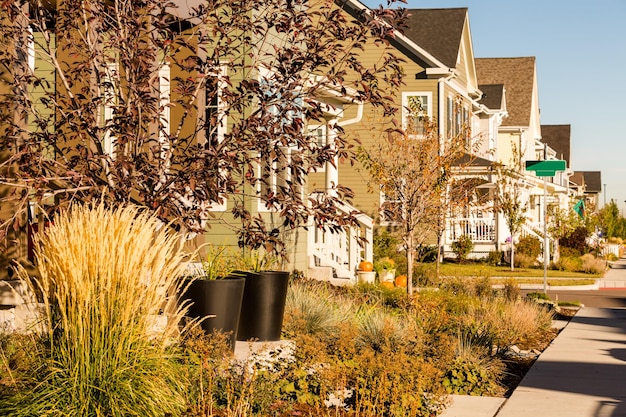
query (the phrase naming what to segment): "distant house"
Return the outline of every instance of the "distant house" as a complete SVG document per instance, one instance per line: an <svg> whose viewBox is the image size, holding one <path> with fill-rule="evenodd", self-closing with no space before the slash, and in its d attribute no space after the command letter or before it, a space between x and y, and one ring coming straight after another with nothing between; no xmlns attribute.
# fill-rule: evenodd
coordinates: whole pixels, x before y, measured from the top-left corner
<svg viewBox="0 0 626 417"><path fill-rule="evenodd" d="M575 171L571 178L571 181L575 186L580 188L585 198L586 206L587 211L595 211L599 209L600 205L600 195L602 192L602 182L601 171Z"/></svg>

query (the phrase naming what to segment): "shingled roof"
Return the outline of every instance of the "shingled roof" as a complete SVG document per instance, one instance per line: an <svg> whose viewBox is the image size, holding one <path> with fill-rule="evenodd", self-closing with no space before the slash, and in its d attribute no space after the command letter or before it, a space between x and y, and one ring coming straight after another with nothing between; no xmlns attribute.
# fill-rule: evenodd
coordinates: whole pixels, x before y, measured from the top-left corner
<svg viewBox="0 0 626 417"><path fill-rule="evenodd" d="M563 159L567 161L567 166L571 167L570 159L571 127L570 125L541 125L542 142L546 144L556 151L558 159Z"/></svg>
<svg viewBox="0 0 626 417"><path fill-rule="evenodd" d="M505 108L504 97L504 84L489 84L487 85L479 85L479 89L484 93L479 101L480 105L481 104L492 110L502 110Z"/></svg>
<svg viewBox="0 0 626 417"><path fill-rule="evenodd" d="M502 126L529 126L532 106L533 92L535 77L535 57L519 57L517 58L476 58L475 63L477 74L479 84L503 84L506 91L506 101L508 114L508 118L504 119Z"/></svg>
<svg viewBox="0 0 626 417"><path fill-rule="evenodd" d="M602 192L602 188L601 171L576 171L571 179L573 180L579 181L580 175L582 175L584 184L586 185L585 192L588 193L598 193Z"/></svg>
<svg viewBox="0 0 626 417"><path fill-rule="evenodd" d="M408 28L404 28L404 35L423 48L444 64L450 68L455 68L457 63L463 30L467 15L468 8L450 8L446 9L411 9L407 10L409 16L406 22Z"/></svg>

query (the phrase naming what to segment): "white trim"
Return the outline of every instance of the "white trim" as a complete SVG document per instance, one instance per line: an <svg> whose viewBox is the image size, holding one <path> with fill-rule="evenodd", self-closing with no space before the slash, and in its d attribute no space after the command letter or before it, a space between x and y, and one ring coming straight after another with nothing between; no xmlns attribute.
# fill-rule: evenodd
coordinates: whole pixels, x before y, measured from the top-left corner
<svg viewBox="0 0 626 417"><path fill-rule="evenodd" d="M409 111L410 107L409 99L412 97L426 97L425 110L425 115L429 120L432 119L433 109L433 93L430 91L412 91L408 92L402 92L402 115L403 127L406 131L409 128L408 119L410 115ZM422 138L425 136L418 134L414 134L409 136L412 138Z"/></svg>

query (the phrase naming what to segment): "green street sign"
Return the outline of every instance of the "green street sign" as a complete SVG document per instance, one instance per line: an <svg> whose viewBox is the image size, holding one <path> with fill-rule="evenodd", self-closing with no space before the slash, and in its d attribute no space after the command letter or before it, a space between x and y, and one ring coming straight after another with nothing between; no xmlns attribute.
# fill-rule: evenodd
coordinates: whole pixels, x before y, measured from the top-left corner
<svg viewBox="0 0 626 417"><path fill-rule="evenodd" d="M538 177L550 177L555 176L557 171L566 171L566 160L542 160L540 161L526 161L526 170L530 171L534 171Z"/></svg>

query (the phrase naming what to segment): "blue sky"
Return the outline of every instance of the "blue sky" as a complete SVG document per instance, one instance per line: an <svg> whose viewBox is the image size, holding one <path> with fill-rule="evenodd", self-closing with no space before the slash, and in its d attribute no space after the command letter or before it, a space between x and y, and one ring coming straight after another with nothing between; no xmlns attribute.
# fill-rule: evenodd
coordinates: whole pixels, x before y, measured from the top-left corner
<svg viewBox="0 0 626 417"><path fill-rule="evenodd" d="M569 0L534 0L514 1L490 0L410 0L401 7L412 8L468 7L475 57L503 57L536 56L541 124L571 124L571 166L576 171L602 171L602 181L606 186L606 201L614 200L626 216L626 0L573 1ZM381 0L362 1L369 7L379 6Z"/></svg>

